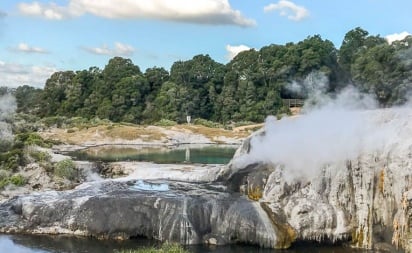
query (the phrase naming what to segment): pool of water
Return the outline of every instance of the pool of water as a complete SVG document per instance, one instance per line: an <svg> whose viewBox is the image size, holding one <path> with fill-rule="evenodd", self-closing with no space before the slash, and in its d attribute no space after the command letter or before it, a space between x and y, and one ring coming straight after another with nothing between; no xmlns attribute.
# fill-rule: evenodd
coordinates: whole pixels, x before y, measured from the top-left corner
<svg viewBox="0 0 412 253"><path fill-rule="evenodd" d="M66 154L77 160L98 161L106 162L127 161L147 161L161 164L180 163L221 164L226 164L231 160L238 146L232 145L217 145L195 146L191 145L174 147L170 148L166 147L151 147L133 146L112 145L93 147L68 153Z"/></svg>
<svg viewBox="0 0 412 253"><path fill-rule="evenodd" d="M99 240L87 238L64 236L46 236L10 235L0 235L0 252L9 253L114 253L120 250L138 249L143 247L156 245L156 242L145 239L138 239L122 241ZM373 251L353 249L348 247L336 246L300 245L287 250L262 249L254 246L236 245L229 245L231 246L217 247L195 246L188 247L189 252L196 253L205 253L209 252L220 253L375 253Z"/></svg>

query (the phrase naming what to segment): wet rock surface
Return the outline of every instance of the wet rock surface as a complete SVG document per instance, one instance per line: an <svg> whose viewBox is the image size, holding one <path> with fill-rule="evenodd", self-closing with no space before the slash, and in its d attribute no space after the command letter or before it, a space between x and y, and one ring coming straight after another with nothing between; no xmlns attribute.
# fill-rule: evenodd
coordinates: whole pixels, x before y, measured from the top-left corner
<svg viewBox="0 0 412 253"><path fill-rule="evenodd" d="M180 182L148 181L108 181L85 184L73 190L61 192L53 191L15 197L0 205L0 231L8 233L41 233L56 234L60 233L92 236L100 238L108 238L125 239L136 236L143 236L164 241L172 241L184 244L197 244L201 243L222 244L237 242L245 242L257 244L266 247L275 247L276 239L273 229L262 214L258 204L236 194L227 192L225 187L219 184L195 184Z"/></svg>

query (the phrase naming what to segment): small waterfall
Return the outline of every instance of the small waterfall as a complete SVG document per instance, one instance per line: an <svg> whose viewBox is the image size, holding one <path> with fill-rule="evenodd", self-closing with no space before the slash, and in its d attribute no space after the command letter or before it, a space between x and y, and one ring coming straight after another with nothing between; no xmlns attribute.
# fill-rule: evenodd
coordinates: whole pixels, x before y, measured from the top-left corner
<svg viewBox="0 0 412 253"><path fill-rule="evenodd" d="M180 219L180 243L185 245L189 245L197 243L198 239L198 235L196 233L195 229L193 229L193 226L189 219L187 211L188 203L188 199L184 197L182 211Z"/></svg>

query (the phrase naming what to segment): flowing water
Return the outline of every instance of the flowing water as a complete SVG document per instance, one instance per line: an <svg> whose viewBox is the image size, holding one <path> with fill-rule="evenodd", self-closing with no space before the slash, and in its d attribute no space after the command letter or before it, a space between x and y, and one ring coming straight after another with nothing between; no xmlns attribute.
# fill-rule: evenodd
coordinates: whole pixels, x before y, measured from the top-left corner
<svg viewBox="0 0 412 253"><path fill-rule="evenodd" d="M144 239L137 239L125 241L96 240L96 239L72 237L66 236L52 236L6 235L0 235L0 252L3 253L115 253L121 250L139 249L143 247L156 245L156 242ZM340 246L320 246L319 245L299 245L287 250L282 250L262 249L254 246L236 245L217 247L195 246L187 247L188 251L194 253L205 253L209 252L216 253L374 253L374 251L360 250Z"/></svg>

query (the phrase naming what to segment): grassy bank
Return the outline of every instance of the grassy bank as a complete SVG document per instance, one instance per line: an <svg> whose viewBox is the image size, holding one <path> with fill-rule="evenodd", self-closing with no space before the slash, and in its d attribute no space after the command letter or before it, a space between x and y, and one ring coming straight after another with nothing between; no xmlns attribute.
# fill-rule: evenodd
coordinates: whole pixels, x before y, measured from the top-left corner
<svg viewBox="0 0 412 253"><path fill-rule="evenodd" d="M140 249L134 250L125 250L117 251L114 253L190 253L181 246L177 244L173 244L165 243L160 248L152 247L148 247Z"/></svg>

